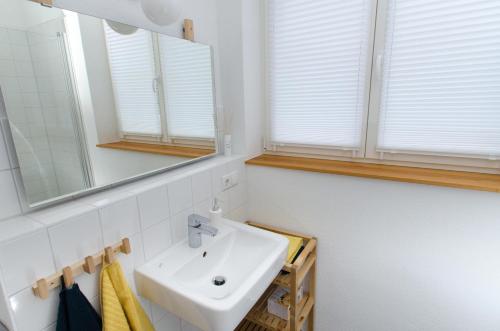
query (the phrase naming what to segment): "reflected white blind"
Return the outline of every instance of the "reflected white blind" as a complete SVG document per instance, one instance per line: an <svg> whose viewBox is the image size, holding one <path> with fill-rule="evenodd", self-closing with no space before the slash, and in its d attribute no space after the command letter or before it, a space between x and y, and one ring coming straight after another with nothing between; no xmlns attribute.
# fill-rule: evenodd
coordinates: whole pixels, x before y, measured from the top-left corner
<svg viewBox="0 0 500 331"><path fill-rule="evenodd" d="M133 134L161 135L161 128L159 106L157 94L154 89L155 71L152 37L150 32L140 29L130 35L122 35L112 30L105 21L103 22L107 45L109 61L117 110L119 117L122 132Z"/></svg>
<svg viewBox="0 0 500 331"><path fill-rule="evenodd" d="M163 85L166 102L167 124L169 137L192 138L208 138L213 139L215 135L214 122L214 104L211 50L209 46L194 43L184 40L160 35L159 40L163 79Z"/></svg>
<svg viewBox="0 0 500 331"><path fill-rule="evenodd" d="M430 152L485 156L500 155L500 1L456 0L390 0L385 46L380 122L378 145L379 150Z"/></svg>
<svg viewBox="0 0 500 331"><path fill-rule="evenodd" d="M372 31L370 27L372 9L370 0L268 0L268 86L270 114L270 142L276 144L294 144L350 148L355 149L361 147L363 118L367 106L364 101L367 72L367 59Z"/></svg>

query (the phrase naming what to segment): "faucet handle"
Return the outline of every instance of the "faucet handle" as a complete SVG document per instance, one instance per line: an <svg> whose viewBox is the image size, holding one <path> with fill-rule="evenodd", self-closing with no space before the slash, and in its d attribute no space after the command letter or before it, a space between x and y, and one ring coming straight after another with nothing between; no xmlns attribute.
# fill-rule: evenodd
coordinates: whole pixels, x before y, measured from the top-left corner
<svg viewBox="0 0 500 331"><path fill-rule="evenodd" d="M189 226L196 227L202 224L206 224L210 222L211 221L207 218L203 216L196 214L192 214L188 216L188 224Z"/></svg>

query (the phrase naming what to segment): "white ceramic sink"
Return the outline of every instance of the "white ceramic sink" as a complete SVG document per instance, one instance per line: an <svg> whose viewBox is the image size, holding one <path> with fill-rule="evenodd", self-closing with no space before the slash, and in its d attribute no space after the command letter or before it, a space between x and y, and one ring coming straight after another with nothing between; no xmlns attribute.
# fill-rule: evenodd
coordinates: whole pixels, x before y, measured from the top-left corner
<svg viewBox="0 0 500 331"><path fill-rule="evenodd" d="M135 279L139 294L205 331L232 331L244 317L271 283L284 264L289 241L283 236L229 220L223 219L211 224L219 230L215 237L202 235L202 246L194 249L188 246L187 239L173 246L153 260L135 270ZM216 286L213 279L221 275L225 280L224 285Z"/></svg>

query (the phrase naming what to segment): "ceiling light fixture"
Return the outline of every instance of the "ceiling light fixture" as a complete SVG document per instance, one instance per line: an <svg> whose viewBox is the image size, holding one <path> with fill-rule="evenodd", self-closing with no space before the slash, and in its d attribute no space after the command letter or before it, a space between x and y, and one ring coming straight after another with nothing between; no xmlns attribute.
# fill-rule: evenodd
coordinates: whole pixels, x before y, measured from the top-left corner
<svg viewBox="0 0 500 331"><path fill-rule="evenodd" d="M169 25L175 22L179 19L181 12L181 0L141 0L141 6L146 16L154 23L163 26Z"/></svg>

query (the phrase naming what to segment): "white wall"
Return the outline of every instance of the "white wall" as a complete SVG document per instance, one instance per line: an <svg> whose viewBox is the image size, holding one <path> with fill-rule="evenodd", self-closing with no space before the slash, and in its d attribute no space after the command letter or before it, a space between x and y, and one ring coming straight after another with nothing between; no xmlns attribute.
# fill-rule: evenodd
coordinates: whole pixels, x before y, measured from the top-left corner
<svg viewBox="0 0 500 331"><path fill-rule="evenodd" d="M81 39L84 55L87 75L92 101L94 117L94 122L92 125L96 125L97 139L91 139L94 146L89 146L90 148L95 147L95 143L101 144L118 141L120 139L112 81L109 65L105 39L103 29L102 20L86 15L78 15L78 19L80 27ZM75 19L76 16L71 16L67 19ZM74 42L79 42L75 39Z"/></svg>
<svg viewBox="0 0 500 331"><path fill-rule="evenodd" d="M343 330L424 330L428 331L497 330L500 324L500 209L500 194L323 174L251 166L247 167L250 219L318 236L318 256L316 322L316 331Z"/></svg>

